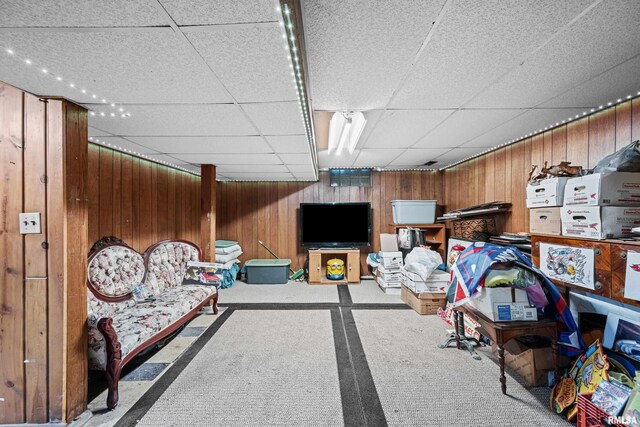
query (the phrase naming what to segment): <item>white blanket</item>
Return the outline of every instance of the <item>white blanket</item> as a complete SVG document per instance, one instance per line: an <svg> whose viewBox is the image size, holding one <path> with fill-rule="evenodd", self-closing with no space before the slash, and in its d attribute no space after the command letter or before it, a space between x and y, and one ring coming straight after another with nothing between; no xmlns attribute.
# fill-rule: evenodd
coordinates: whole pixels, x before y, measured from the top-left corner
<svg viewBox="0 0 640 427"><path fill-rule="evenodd" d="M215 252L217 254L229 254L237 251L241 251L241 249L240 245L236 244L228 247L220 248L216 247Z"/></svg>
<svg viewBox="0 0 640 427"><path fill-rule="evenodd" d="M221 263L226 263L239 257L243 252L240 250L236 250L236 251L231 253L225 254L220 254L216 253L215 260L216 262Z"/></svg>

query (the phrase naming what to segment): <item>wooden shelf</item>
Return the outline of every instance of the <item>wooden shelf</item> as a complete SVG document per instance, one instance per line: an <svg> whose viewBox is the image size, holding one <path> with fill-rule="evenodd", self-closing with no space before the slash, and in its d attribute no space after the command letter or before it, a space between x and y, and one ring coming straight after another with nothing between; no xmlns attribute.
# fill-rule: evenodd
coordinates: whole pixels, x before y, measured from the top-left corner
<svg viewBox="0 0 640 427"><path fill-rule="evenodd" d="M440 223L441 224L388 224L393 233L397 234L399 229L406 228L413 228L422 231L424 238L425 245L430 246L439 253L444 260L446 257L446 229L445 225Z"/></svg>
<svg viewBox="0 0 640 427"><path fill-rule="evenodd" d="M309 284L334 285L360 282L360 249L313 249L309 251ZM344 261L345 269L345 277L341 280L331 280L326 277L326 267L327 261L332 258L337 258Z"/></svg>

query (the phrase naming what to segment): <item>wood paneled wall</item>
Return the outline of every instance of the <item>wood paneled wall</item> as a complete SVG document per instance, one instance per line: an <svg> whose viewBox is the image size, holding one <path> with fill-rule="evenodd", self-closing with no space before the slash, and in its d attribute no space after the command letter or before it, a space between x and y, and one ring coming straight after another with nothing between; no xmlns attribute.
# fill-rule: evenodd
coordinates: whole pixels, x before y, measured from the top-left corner
<svg viewBox="0 0 640 427"><path fill-rule="evenodd" d="M391 200L400 199L432 199L441 200L443 196L440 175L436 172L408 171L404 172L372 172L372 187L329 187L329 173L321 172L319 182L280 182L276 183L220 182L218 186L217 211L217 239L238 240L244 252L241 260L256 258L271 258L270 254L258 244L258 240L264 241L279 257L292 259L293 269L302 268L306 255L305 249L299 246L299 204L305 202L371 202L373 213L372 248L363 248L361 266L364 272L368 271L365 263L366 253L379 250L379 233L392 231L389 226L392 222ZM326 223L317 225L321 227L331 226L332 221L328 218Z"/></svg>
<svg viewBox="0 0 640 427"><path fill-rule="evenodd" d="M90 245L102 237L112 235L119 237L136 250L142 252L155 242L166 239L184 239L200 245L200 177L100 146L89 144L89 239Z"/></svg>
<svg viewBox="0 0 640 427"><path fill-rule="evenodd" d="M529 211L525 205L525 190L528 174L532 164L542 166L546 160L551 165L564 161L592 169L601 158L640 138L640 98L636 98L567 124L549 130L543 133L461 164L444 172L444 201L448 210L493 201L503 201L512 203L511 213L505 216L504 231L517 232L529 230ZM495 141L496 146L503 141Z"/></svg>
<svg viewBox="0 0 640 427"><path fill-rule="evenodd" d="M87 208L87 110L62 99L42 99L0 82L0 236L0 423L38 423L70 421L86 409L87 385L86 284ZM19 216L20 212L39 212L41 216L41 233L22 235L19 230Z"/></svg>

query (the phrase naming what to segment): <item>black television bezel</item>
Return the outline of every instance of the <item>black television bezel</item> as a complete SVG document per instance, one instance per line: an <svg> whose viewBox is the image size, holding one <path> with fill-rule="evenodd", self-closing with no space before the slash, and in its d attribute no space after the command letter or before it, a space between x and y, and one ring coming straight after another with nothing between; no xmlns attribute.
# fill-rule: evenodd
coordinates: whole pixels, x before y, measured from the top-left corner
<svg viewBox="0 0 640 427"><path fill-rule="evenodd" d="M304 247L321 248L335 248L358 247L370 247L372 238L372 210L370 202L326 202L324 203L300 203L299 210L299 237L300 245ZM328 205L365 205L368 207L367 223L368 242L303 242L303 206L325 206Z"/></svg>

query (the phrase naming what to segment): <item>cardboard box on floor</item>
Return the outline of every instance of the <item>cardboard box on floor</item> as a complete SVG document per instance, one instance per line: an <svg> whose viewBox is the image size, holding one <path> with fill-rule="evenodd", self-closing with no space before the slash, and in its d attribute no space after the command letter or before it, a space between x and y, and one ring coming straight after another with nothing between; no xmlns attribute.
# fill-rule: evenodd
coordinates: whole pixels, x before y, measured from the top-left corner
<svg viewBox="0 0 640 427"><path fill-rule="evenodd" d="M505 364L522 376L526 383L531 386L544 386L548 385L548 373L555 369L553 355L551 347L531 348L524 343L516 339L513 339L504 344ZM570 360L566 357L559 356L559 367L565 367L570 364ZM496 357L498 353L496 344L492 344L492 350Z"/></svg>
<svg viewBox="0 0 640 427"><path fill-rule="evenodd" d="M411 307L418 313L422 315L433 314L437 314L438 308L445 308L446 304L446 295L443 293L437 293L425 292L418 294L416 294L403 285L401 288L401 300Z"/></svg>

